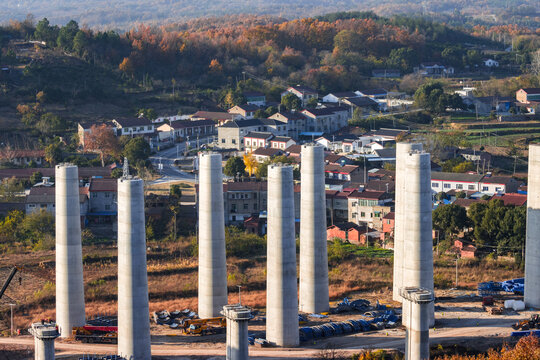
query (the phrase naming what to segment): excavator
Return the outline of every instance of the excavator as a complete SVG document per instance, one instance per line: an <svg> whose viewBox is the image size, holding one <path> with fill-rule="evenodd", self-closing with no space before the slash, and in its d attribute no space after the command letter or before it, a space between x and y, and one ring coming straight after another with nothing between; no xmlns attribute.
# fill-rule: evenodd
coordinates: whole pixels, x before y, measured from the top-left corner
<svg viewBox="0 0 540 360"><path fill-rule="evenodd" d="M198 319L189 319L185 320L181 323L179 327L183 330L184 334L197 335L206 335L206 334L222 332L226 325L226 319L223 317L214 317L216 318Z"/></svg>

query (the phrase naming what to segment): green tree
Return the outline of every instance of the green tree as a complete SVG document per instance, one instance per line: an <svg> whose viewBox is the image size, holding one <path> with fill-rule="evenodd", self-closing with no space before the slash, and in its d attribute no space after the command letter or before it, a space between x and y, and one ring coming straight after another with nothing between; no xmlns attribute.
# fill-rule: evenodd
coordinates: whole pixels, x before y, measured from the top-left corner
<svg viewBox="0 0 540 360"><path fill-rule="evenodd" d="M46 146L44 152L45 150L45 159L49 164L53 165L58 163L62 161L63 156L63 152L62 147L60 142L55 142Z"/></svg>
<svg viewBox="0 0 540 360"><path fill-rule="evenodd" d="M0 202L9 202L15 200L20 193L24 191L24 187L22 183L14 177L10 177L12 178L7 178L2 180L0 184Z"/></svg>
<svg viewBox="0 0 540 360"><path fill-rule="evenodd" d="M84 31L80 30L76 33L76 34L73 40L73 50L80 55L84 55L83 54L89 42L87 35Z"/></svg>
<svg viewBox="0 0 540 360"><path fill-rule="evenodd" d="M462 230L469 224L469 220L465 208L458 205L451 204L447 205L442 205L436 208L433 212L433 227L438 230L443 232L447 237L457 234Z"/></svg>
<svg viewBox="0 0 540 360"><path fill-rule="evenodd" d="M416 105L433 113L444 113L448 107L455 109L463 109L465 106L461 98L456 94L449 95L444 93L443 87L441 83L437 81L431 81L420 86L416 91L414 95Z"/></svg>
<svg viewBox="0 0 540 360"><path fill-rule="evenodd" d="M43 18L37 25L34 33L34 37L38 40L44 41L47 45L51 45L56 46L56 41L58 37L59 30L58 26L51 26L47 18Z"/></svg>
<svg viewBox="0 0 540 360"><path fill-rule="evenodd" d="M394 67L399 69L405 72L409 72L412 71L414 65L418 63L418 53L413 49L409 47L405 48L404 47L396 49L392 49L388 57L388 64L390 67Z"/></svg>
<svg viewBox="0 0 540 360"><path fill-rule="evenodd" d="M123 152L124 156L128 158L129 163L136 164L141 161L145 161L149 158L151 151L150 147L148 143L144 138L140 137L136 137L129 140L125 146Z"/></svg>
<svg viewBox="0 0 540 360"><path fill-rule="evenodd" d="M50 113L45 113L41 115L39 120L36 124L37 129L44 134L49 135L66 130L67 125L66 121L62 118L54 114L49 112Z"/></svg>
<svg viewBox="0 0 540 360"><path fill-rule="evenodd" d="M291 93L287 94L281 98L281 103L284 108L289 111L292 110L296 110L301 108L302 104L301 100L295 95Z"/></svg>
<svg viewBox="0 0 540 360"><path fill-rule="evenodd" d="M239 175L243 177L245 170L245 165L243 159L240 157L232 157L227 160L227 161L224 168L224 174L231 177L236 177L238 173Z"/></svg>
<svg viewBox="0 0 540 360"><path fill-rule="evenodd" d="M33 185L42 181L42 173L38 171L32 174L30 178L30 183Z"/></svg>
<svg viewBox="0 0 540 360"><path fill-rule="evenodd" d="M72 20L69 22L59 30L57 41L57 46L67 51L71 51L73 48L73 41L79 29L78 23Z"/></svg>

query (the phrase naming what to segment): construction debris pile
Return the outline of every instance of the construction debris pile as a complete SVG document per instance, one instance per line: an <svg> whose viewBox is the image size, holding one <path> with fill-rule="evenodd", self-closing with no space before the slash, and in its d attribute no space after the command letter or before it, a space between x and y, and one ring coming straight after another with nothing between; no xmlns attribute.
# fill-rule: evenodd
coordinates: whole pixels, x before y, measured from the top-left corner
<svg viewBox="0 0 540 360"><path fill-rule="evenodd" d="M507 280L502 282L496 282L492 281L479 283L478 286L478 295L480 296L497 295L502 292L513 293L517 295L523 295L524 291L524 278L520 278L516 279Z"/></svg>
<svg viewBox="0 0 540 360"><path fill-rule="evenodd" d="M531 318L527 320L523 320L516 323L511 327L516 330L518 330L511 333L511 337L522 337L526 336L533 335L540 337L540 322L540 314L536 314L531 316Z"/></svg>
<svg viewBox="0 0 540 360"><path fill-rule="evenodd" d="M384 310L382 311L374 311L364 314L367 316L371 316L374 318L370 320L358 319L359 320L350 319L345 321L328 323L326 324L309 327L303 327L299 329L300 341L303 342L316 339L325 338L337 335L349 334L353 333L380 330L387 328L395 328L401 320L399 316L392 310Z"/></svg>
<svg viewBox="0 0 540 360"><path fill-rule="evenodd" d="M176 310L171 312L164 310L153 313L154 322L159 325L169 325L169 327L174 329L178 327L185 319L191 319L198 318L198 314L189 309L185 309L180 311Z"/></svg>

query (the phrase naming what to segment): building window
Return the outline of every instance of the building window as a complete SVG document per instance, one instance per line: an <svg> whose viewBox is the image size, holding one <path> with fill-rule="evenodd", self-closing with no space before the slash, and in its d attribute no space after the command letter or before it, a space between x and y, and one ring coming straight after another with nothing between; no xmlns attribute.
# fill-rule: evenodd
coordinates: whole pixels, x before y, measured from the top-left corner
<svg viewBox="0 0 540 360"><path fill-rule="evenodd" d="M248 205L246 202L243 206L245 210L248 210Z"/></svg>
<svg viewBox="0 0 540 360"><path fill-rule="evenodd" d="M482 191L488 191L489 189L489 187L487 186L483 186L482 189Z"/></svg>
<svg viewBox="0 0 540 360"><path fill-rule="evenodd" d="M357 213L355 212L356 213L352 213L352 218L355 219L357 218Z"/></svg>
<svg viewBox="0 0 540 360"><path fill-rule="evenodd" d="M105 198L109 198L110 197L110 193L106 192L105 193Z"/></svg>
<svg viewBox="0 0 540 360"><path fill-rule="evenodd" d="M96 193L92 193L92 198L97 198L98 194Z"/></svg>
<svg viewBox="0 0 540 360"><path fill-rule="evenodd" d="M236 139L232 139L232 144L236 144Z"/></svg>
<svg viewBox="0 0 540 360"><path fill-rule="evenodd" d="M360 215L362 218L365 217L365 212L361 212Z"/></svg>
<svg viewBox="0 0 540 360"><path fill-rule="evenodd" d="M474 188L474 185L468 185L468 190L474 190L475 186Z"/></svg>
<svg viewBox="0 0 540 360"><path fill-rule="evenodd" d="M233 215L232 217L232 221L236 221L236 216Z"/></svg>
<svg viewBox="0 0 540 360"><path fill-rule="evenodd" d="M461 184L456 184L456 189L463 189L463 185Z"/></svg>
<svg viewBox="0 0 540 360"><path fill-rule="evenodd" d="M439 187L439 184L437 183L432 183L432 187L437 188Z"/></svg>
<svg viewBox="0 0 540 360"><path fill-rule="evenodd" d="M257 210L257 205L255 202L253 205L253 210L257 211L255 210Z"/></svg>
<svg viewBox="0 0 540 360"><path fill-rule="evenodd" d="M386 220L386 224L389 225L390 225L390 220Z"/></svg>
<svg viewBox="0 0 540 360"><path fill-rule="evenodd" d="M225 142L225 139L223 139L225 138L221 139L221 141L224 145Z"/></svg>
<svg viewBox="0 0 540 360"><path fill-rule="evenodd" d="M449 184L444 184L443 187L445 188L449 188L452 186Z"/></svg>

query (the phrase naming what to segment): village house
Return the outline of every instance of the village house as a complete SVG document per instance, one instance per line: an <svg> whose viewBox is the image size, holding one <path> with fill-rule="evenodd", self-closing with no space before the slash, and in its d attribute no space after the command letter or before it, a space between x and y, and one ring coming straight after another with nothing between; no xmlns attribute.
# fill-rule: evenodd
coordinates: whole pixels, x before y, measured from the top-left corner
<svg viewBox="0 0 540 360"><path fill-rule="evenodd" d="M255 92L247 91L242 93L242 94L246 100L247 105L255 105L260 107L265 106L266 106L266 98L265 94L260 92Z"/></svg>
<svg viewBox="0 0 540 360"><path fill-rule="evenodd" d="M485 59L484 61L483 59L484 66L489 67L499 67L499 62L493 59Z"/></svg>
<svg viewBox="0 0 540 360"><path fill-rule="evenodd" d="M512 193L517 192L519 185L518 181L511 177L505 176L484 176L479 183L478 188L479 191L485 194L491 195L498 194L503 194L508 192Z"/></svg>
<svg viewBox="0 0 540 360"><path fill-rule="evenodd" d="M283 123L283 122L271 119L245 119L241 120L235 120L229 121L218 127L218 147L225 149L231 149L244 150L245 146L244 141L244 137L251 132L270 132L274 135L281 135L287 132L287 124Z"/></svg>
<svg viewBox="0 0 540 360"><path fill-rule="evenodd" d="M261 147L256 149L251 153L257 161L257 162L262 163L266 161L271 159L273 157L283 155L283 151L279 149L273 148L263 148Z"/></svg>
<svg viewBox="0 0 540 360"><path fill-rule="evenodd" d="M350 192L339 191L335 190L326 190L326 203L327 223L332 224L347 222L348 220L348 202L347 198Z"/></svg>
<svg viewBox="0 0 540 360"><path fill-rule="evenodd" d="M388 238L393 238L394 236L395 220L395 212L390 212L383 216L382 226L382 230L383 238L380 240L384 240Z"/></svg>
<svg viewBox="0 0 540 360"><path fill-rule="evenodd" d="M269 141L275 136L269 132L251 132L244 136L245 153L250 153L254 151L259 148L267 148L269 145Z"/></svg>
<svg viewBox="0 0 540 360"><path fill-rule="evenodd" d="M516 92L516 100L524 104L529 104L533 102L540 102L540 88L522 88Z"/></svg>
<svg viewBox="0 0 540 360"><path fill-rule="evenodd" d="M338 103L344 99L353 98L360 96L358 94L352 91L347 91L345 92L340 92L330 93L322 98L322 102L325 103Z"/></svg>
<svg viewBox="0 0 540 360"><path fill-rule="evenodd" d="M283 150L283 151L291 146L296 144L296 143L291 137L285 136L276 136L270 140L270 147Z"/></svg>
<svg viewBox="0 0 540 360"><path fill-rule="evenodd" d="M380 88L377 88L373 89L368 89L356 91L356 93L360 96L367 97L373 99L384 99L386 98L388 94L387 90Z"/></svg>
<svg viewBox="0 0 540 360"><path fill-rule="evenodd" d="M342 104L346 105L350 107L350 111L351 117L354 110L359 109L361 113L366 115L379 110L380 106L378 102L371 98L366 96L358 96L360 97L348 98L342 100Z"/></svg>
<svg viewBox="0 0 540 360"><path fill-rule="evenodd" d="M256 105L252 104L245 104L241 105L237 105L229 109L228 112L231 114L237 114L241 116L245 119L253 119L255 116L255 112L261 109L260 108L260 107Z"/></svg>
<svg viewBox="0 0 540 360"><path fill-rule="evenodd" d="M328 164L327 164L325 166L325 174L328 179L337 179L342 180L351 181L351 177L355 175L360 173L361 168L359 166L353 165Z"/></svg>
<svg viewBox="0 0 540 360"><path fill-rule="evenodd" d="M248 181L244 182L228 182L223 185L224 197L225 225L239 225L243 224L244 220L254 216L264 219L266 218L267 204L267 182L253 182ZM300 187L295 185L294 190L295 216L298 220L300 216ZM263 230L263 233L267 232Z"/></svg>
<svg viewBox="0 0 540 360"><path fill-rule="evenodd" d="M180 120L178 121L174 121L169 124L165 123L157 128L160 141L169 140L175 141L178 139L185 139L188 137L205 136L212 135L216 133L215 123L211 120Z"/></svg>
<svg viewBox="0 0 540 360"><path fill-rule="evenodd" d="M356 224L365 223L378 230L382 230L383 221L383 217L392 211L392 206L389 206L393 199L389 194L383 191L362 191L362 192L355 190L348 197L348 221Z"/></svg>
<svg viewBox="0 0 540 360"><path fill-rule="evenodd" d="M40 165L45 164L45 154L44 150L17 149L3 148L0 151L0 163L10 163L19 166L27 166L31 164Z"/></svg>
<svg viewBox="0 0 540 360"><path fill-rule="evenodd" d="M453 189L458 190L479 191L479 184L483 177L483 175L473 174L458 173L440 172L431 172L431 185L432 191L436 193L443 192L447 192Z"/></svg>
<svg viewBox="0 0 540 360"><path fill-rule="evenodd" d="M112 122L114 126L114 130L117 136L149 136L154 134L155 130L155 125L149 119L142 117L136 118L125 118L113 119Z"/></svg>
<svg viewBox="0 0 540 360"><path fill-rule="evenodd" d="M41 211L46 211L55 216L55 187L32 187L26 197L25 206L25 210L26 214L29 214ZM84 225L84 220L89 211L89 206L88 187L79 187L79 200L81 221Z"/></svg>
<svg viewBox="0 0 540 360"><path fill-rule="evenodd" d="M301 110L301 112L307 119L306 124L305 133L309 133L318 132L323 133L327 132L331 133L347 126L349 117L349 112L347 108L343 107L334 107L332 108L308 109Z"/></svg>
<svg viewBox="0 0 540 360"><path fill-rule="evenodd" d="M302 107L305 107L310 100L314 99L318 99L318 92L315 90L306 86L296 85L297 86L292 86L287 88L284 92L281 93L281 99L285 96L290 93L295 95L296 96L300 99L302 103Z"/></svg>
<svg viewBox="0 0 540 360"><path fill-rule="evenodd" d="M191 120L211 120L215 122L219 126L223 125L225 122L233 120L238 120L242 118L242 116L238 114L233 114L226 112L218 112L202 111L198 111L191 115Z"/></svg>
<svg viewBox="0 0 540 360"><path fill-rule="evenodd" d="M295 111L291 112L279 112L274 114L269 117L269 119L274 119L283 122L287 124L287 132L286 136L292 137L294 139L298 139L302 132L306 131L306 126L308 119L300 112Z"/></svg>

